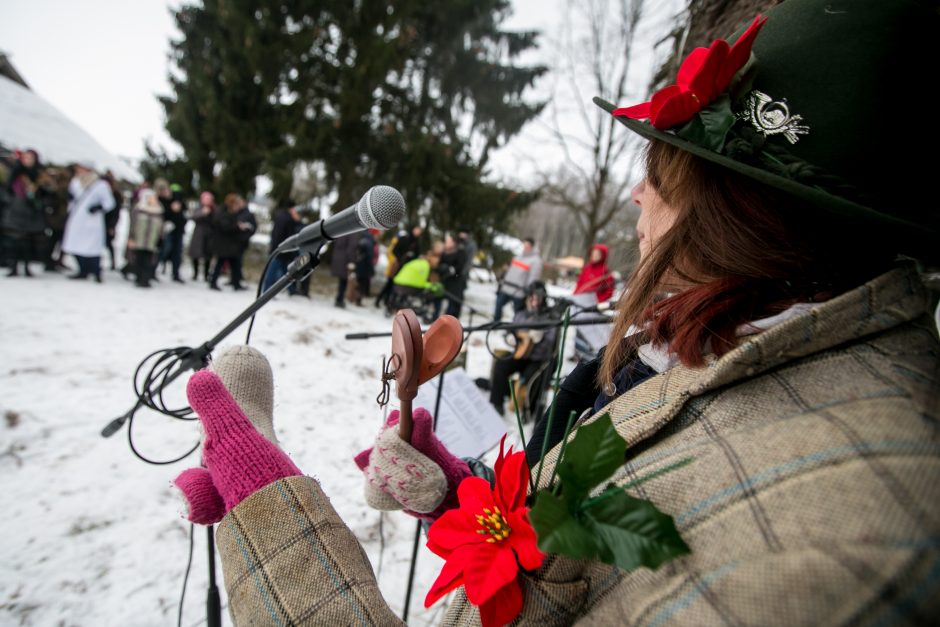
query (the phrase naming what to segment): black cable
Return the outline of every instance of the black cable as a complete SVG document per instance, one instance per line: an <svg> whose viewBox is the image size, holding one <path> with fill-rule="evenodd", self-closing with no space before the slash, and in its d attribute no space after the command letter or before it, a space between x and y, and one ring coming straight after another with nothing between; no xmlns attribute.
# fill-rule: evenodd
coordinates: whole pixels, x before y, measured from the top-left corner
<svg viewBox="0 0 940 627"><path fill-rule="evenodd" d="M190 522L189 545L189 550L187 564L183 580L181 596L178 612L178 627L181 627L182 615L186 589L191 568L193 555L194 543L194 524Z"/></svg>
<svg viewBox="0 0 940 627"><path fill-rule="evenodd" d="M184 360L190 356L194 349L184 346L156 350L146 356L135 369L133 380L134 392L139 404L127 414L128 428L128 443L134 455L145 462L154 465L166 465L175 463L187 457L199 448L200 441L180 456L173 459L160 461L148 458L138 450L133 441L133 425L137 410L141 407L146 407L159 413L178 420L191 421L198 420L189 406L169 408L163 394L163 390L168 387L169 380L183 365ZM273 254L268 257L258 286L256 298L260 296L264 278L274 258ZM246 344L250 343L250 337L255 317L253 313L246 337Z"/></svg>
<svg viewBox="0 0 940 627"><path fill-rule="evenodd" d="M144 407L177 420L192 421L197 420L190 407L169 408L163 396L163 388L167 386L168 379L175 370L182 367L183 360L193 351L188 347L176 347L155 351L144 358L135 370L133 381L134 392L139 402L128 414L128 443L134 455L146 463L154 465L168 465L184 459L198 449L200 441L179 457L169 460L158 461L148 458L136 448L133 438L133 426L137 411Z"/></svg>
<svg viewBox="0 0 940 627"><path fill-rule="evenodd" d="M276 252L272 252L268 257L260 277L256 293L256 300L262 295L262 289L267 272L272 262L276 256ZM256 315L256 313L251 316L247 330L245 342L246 345L250 344L250 340Z"/></svg>

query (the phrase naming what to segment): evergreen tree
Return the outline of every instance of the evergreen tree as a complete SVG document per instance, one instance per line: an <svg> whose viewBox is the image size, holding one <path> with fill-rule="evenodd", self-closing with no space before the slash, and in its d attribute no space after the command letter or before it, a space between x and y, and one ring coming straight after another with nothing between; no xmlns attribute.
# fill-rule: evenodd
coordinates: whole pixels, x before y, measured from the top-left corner
<svg viewBox="0 0 940 627"><path fill-rule="evenodd" d="M278 104L273 96L277 91L279 74L284 60L280 52L281 35L272 20L264 18L271 10L266 3L249 0L206 0L203 6L183 6L174 16L183 38L172 43L172 58L178 71L169 76L175 97L161 98L166 111L168 133L182 146L187 158L204 186L212 186L221 193L254 191L255 177L261 172L267 153L279 143Z"/></svg>
<svg viewBox="0 0 940 627"><path fill-rule="evenodd" d="M175 15L183 38L173 44L173 58L179 73L170 77L175 96L163 99L169 132L183 147L187 158L202 180L213 180L220 191L250 191L255 174L265 172L273 179L275 200L286 200L297 164L321 164L337 210L353 203L374 183L395 185L405 195L410 220L425 219L442 228L468 223L482 236L488 227L506 227L510 213L530 203L533 195L507 190L488 180L486 165L490 152L513 136L542 106L525 103L521 96L545 68L515 66L518 56L535 45L535 33L508 33L499 27L508 14L509 0L449 0L437 3L403 0L389 3L299 0L263 3L250 0L207 0L203 6L184 6Z"/></svg>

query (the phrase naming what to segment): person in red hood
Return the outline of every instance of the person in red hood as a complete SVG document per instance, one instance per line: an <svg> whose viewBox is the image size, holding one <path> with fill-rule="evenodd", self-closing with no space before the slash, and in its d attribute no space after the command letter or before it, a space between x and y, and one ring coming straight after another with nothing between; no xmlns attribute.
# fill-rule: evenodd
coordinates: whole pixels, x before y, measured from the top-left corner
<svg viewBox="0 0 940 627"><path fill-rule="evenodd" d="M595 292L597 296L597 303L605 302L610 299L613 293L615 281L607 265L608 247L603 244L596 244L591 247L588 259L579 276L573 293L578 294Z"/></svg>

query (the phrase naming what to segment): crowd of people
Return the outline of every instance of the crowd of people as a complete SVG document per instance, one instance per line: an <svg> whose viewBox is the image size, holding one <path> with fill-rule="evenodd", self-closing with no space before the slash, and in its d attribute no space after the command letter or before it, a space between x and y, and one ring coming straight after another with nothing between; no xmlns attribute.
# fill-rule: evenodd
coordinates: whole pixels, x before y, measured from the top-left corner
<svg viewBox="0 0 940 627"><path fill-rule="evenodd" d="M76 163L70 168L44 167L36 150L28 149L15 152L1 164L8 173L0 191L0 266L8 268L7 276L33 276L30 263L41 263L45 271L53 272L65 269L64 255L72 255L79 266L72 278L81 279L92 277L101 282L100 262L103 251L108 250L112 269L116 263L113 245L114 232L123 196L111 171L99 176L88 163Z"/></svg>
<svg viewBox="0 0 940 627"><path fill-rule="evenodd" d="M160 275L182 284L184 256L191 260L191 281L204 281L211 290L221 290L219 280L225 272L232 290L244 290L243 259L258 225L243 196L230 192L219 205L212 191L202 191L197 202L187 202L181 187L162 178L144 182L135 188L122 187L110 171L100 176L90 163L77 162L66 168L44 166L36 149L16 150L3 163L8 174L0 189L0 265L8 269L7 276L34 276L30 264L41 263L46 271L68 270L67 256L73 257L77 266L69 278L102 280L102 255L107 251L110 267L141 288L150 288ZM373 303L391 313L406 306L417 309L428 323L445 313L459 318L464 308L464 296L478 248L469 228L462 226L427 245L422 225L414 225L392 236L387 246L383 281ZM331 245L330 273L336 280L335 307L344 308L348 302L358 306L372 298L372 286L380 256L379 230L370 230L341 237ZM501 320L503 307L511 302L515 314L524 310L526 290L541 278L543 263L533 239L525 238L521 255L514 257L501 276L496 297L495 320ZM599 244L593 248L575 290L597 292L599 302L611 297L614 282L606 265L607 247ZM268 254L304 227L299 207L288 204L275 210ZM295 253L281 253L272 258L261 281L265 291L284 276ZM115 237L122 210L127 209L129 222L122 266L115 250ZM307 286L294 281L286 287L289 294L307 294ZM187 223L191 221L190 237L186 241Z"/></svg>
<svg viewBox="0 0 940 627"><path fill-rule="evenodd" d="M132 191L122 187L110 171L99 175L91 163L77 162L66 168L44 166L36 149L14 151L2 164L8 173L0 188L0 266L8 268L7 277L33 277L32 264L41 264L46 272L68 270L67 256L73 257L77 266L69 278L78 280L91 278L102 283L102 255L107 252L111 270L119 270L126 279L134 278L137 287L148 288L157 277L157 268L170 269L173 282L184 283L181 273L184 253L188 254L192 264L192 280L203 279L212 290L220 290L218 280L227 271L233 290L245 289L242 279L242 260L257 223L244 198L237 194L227 194L221 207L217 207L214 195L207 191L200 195L198 207L190 213L180 187L161 178L142 184ZM115 249L116 228L123 208L129 211L129 230L121 268ZM193 220L194 228L186 250L184 237L188 220Z"/></svg>
<svg viewBox="0 0 940 627"><path fill-rule="evenodd" d="M127 244L127 263L121 271L125 278L134 277L137 286L147 288L156 277L156 269L170 270L172 282L185 283L181 274L184 254L189 257L192 267L191 281L203 280L210 289L220 291L219 280L224 271L228 273L230 286L236 291L245 289L242 271L243 259L258 225L243 196L234 193L226 194L221 206L217 206L214 194L206 190L200 194L198 205L190 212L178 186L169 184L166 180L158 178L152 184L145 182L133 193L131 201L129 234ZM185 241L186 223L191 220L194 226L187 246Z"/></svg>

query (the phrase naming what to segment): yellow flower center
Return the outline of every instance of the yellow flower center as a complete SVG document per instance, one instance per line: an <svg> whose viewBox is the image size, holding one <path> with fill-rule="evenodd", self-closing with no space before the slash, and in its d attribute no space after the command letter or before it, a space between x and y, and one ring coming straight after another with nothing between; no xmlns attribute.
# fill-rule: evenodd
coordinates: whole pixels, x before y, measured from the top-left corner
<svg viewBox="0 0 940 627"><path fill-rule="evenodd" d="M494 506L493 510L486 508L483 509L483 515L476 515L476 519L481 527L476 533L483 535L488 535L491 537L486 538L486 542L493 543L501 541L507 538L511 534L511 529L500 511L498 507Z"/></svg>

